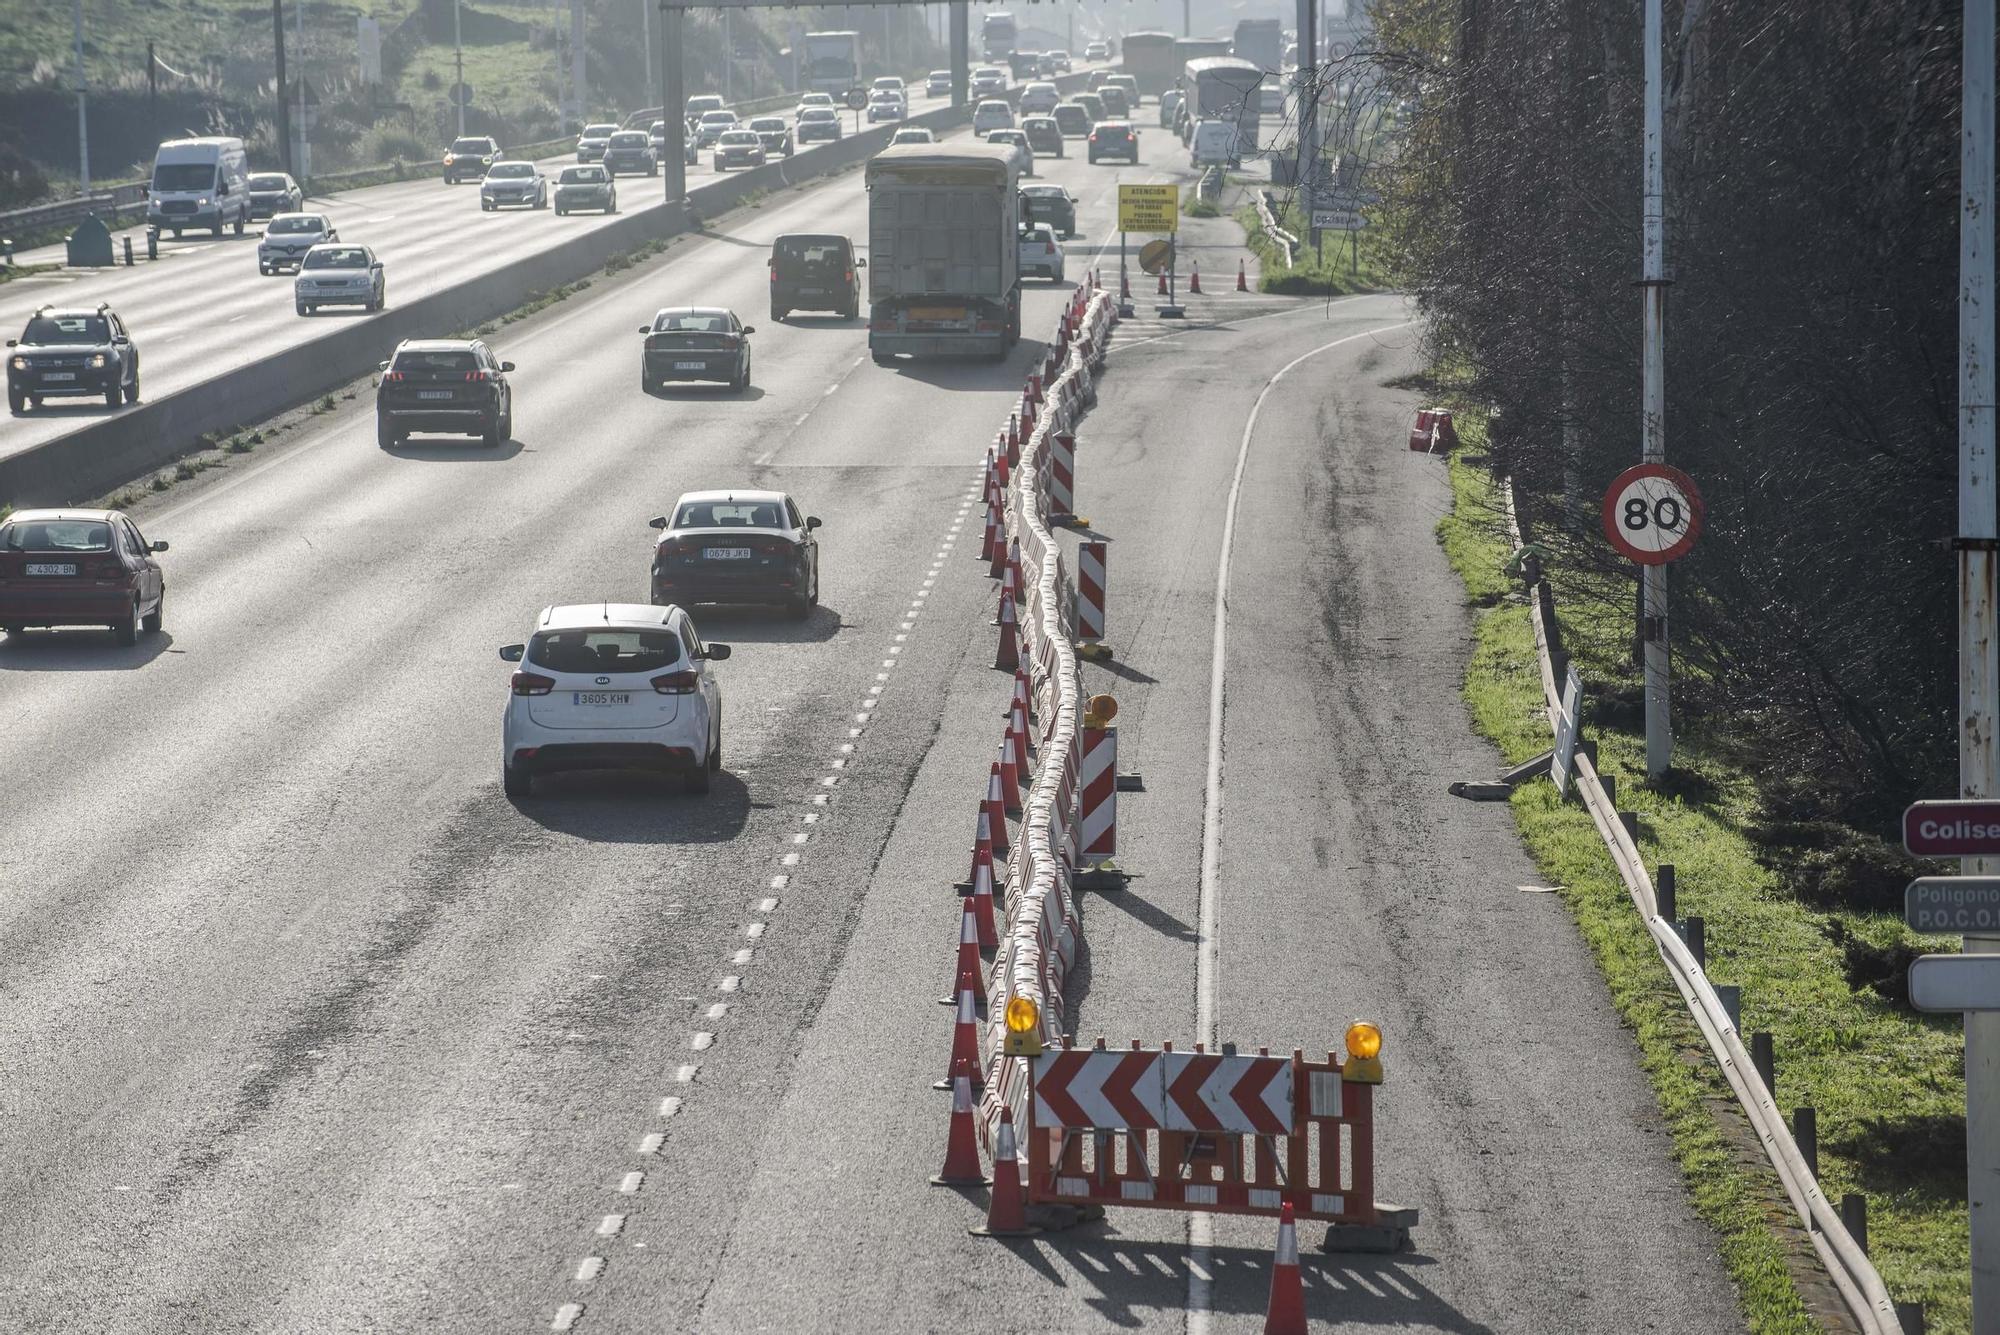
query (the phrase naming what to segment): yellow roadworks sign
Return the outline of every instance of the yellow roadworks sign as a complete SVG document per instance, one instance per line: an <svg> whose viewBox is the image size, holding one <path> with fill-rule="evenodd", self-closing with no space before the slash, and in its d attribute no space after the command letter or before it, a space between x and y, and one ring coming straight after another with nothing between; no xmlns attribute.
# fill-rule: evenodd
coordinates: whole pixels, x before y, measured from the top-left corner
<svg viewBox="0 0 2000 1335"><path fill-rule="evenodd" d="M1118 188L1118 220L1120 231L1148 233L1173 233L1177 231L1179 190L1175 184L1120 184Z"/></svg>

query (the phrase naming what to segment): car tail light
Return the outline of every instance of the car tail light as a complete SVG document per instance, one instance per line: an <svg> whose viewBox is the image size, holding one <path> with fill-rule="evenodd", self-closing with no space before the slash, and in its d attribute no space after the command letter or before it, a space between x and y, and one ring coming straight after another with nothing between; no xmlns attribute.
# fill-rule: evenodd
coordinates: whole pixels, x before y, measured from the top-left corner
<svg viewBox="0 0 2000 1335"><path fill-rule="evenodd" d="M464 379L469 382L485 382L491 378L489 372L483 369L477 369L466 373Z"/></svg>
<svg viewBox="0 0 2000 1335"><path fill-rule="evenodd" d="M382 379L383 383L398 383L407 379L406 373L398 371L388 371L383 374Z"/></svg>
<svg viewBox="0 0 2000 1335"><path fill-rule="evenodd" d="M122 577L126 572L122 563L114 557L91 562L88 573L93 577L107 579Z"/></svg>
<svg viewBox="0 0 2000 1335"><path fill-rule="evenodd" d="M651 679L651 684L657 693L668 695L683 695L696 693L699 685L699 674L692 670L683 670L665 674Z"/></svg>
<svg viewBox="0 0 2000 1335"><path fill-rule="evenodd" d="M778 272L774 264L770 270L770 282L775 285L778 281Z"/></svg>
<svg viewBox="0 0 2000 1335"><path fill-rule="evenodd" d="M518 669L511 675L510 686L513 694L519 696L537 696L549 694L555 684L555 679Z"/></svg>
<svg viewBox="0 0 2000 1335"><path fill-rule="evenodd" d="M852 283L855 279L854 270L850 268L845 272L845 282Z"/></svg>

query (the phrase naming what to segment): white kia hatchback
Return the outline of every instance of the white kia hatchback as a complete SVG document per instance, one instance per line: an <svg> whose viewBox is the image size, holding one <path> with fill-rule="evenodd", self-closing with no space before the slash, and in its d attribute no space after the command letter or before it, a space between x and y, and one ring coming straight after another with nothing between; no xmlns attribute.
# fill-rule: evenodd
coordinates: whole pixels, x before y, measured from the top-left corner
<svg viewBox="0 0 2000 1335"><path fill-rule="evenodd" d="M500 658L519 665L513 674L503 722L503 788L508 797L529 797L535 775L569 770L632 769L683 776L688 792L705 793L721 764L721 696L710 663L729 658L729 645L703 643L686 611L677 606L597 603L544 608L529 642L501 647Z"/></svg>

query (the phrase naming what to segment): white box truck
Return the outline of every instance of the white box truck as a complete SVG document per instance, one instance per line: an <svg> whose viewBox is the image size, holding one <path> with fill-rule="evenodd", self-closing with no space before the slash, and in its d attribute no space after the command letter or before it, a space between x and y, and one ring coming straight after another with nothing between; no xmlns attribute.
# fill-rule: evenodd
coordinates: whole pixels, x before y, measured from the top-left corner
<svg viewBox="0 0 2000 1335"><path fill-rule="evenodd" d="M218 238L229 224L240 237L251 218L252 205L248 189L247 157L242 139L227 137L206 137L166 141L159 145L147 196L147 223L156 230L166 230L179 237L184 229L206 227Z"/></svg>
<svg viewBox="0 0 2000 1335"><path fill-rule="evenodd" d="M859 33L854 31L807 32L804 41L807 67L802 91L824 92L838 96L861 86L861 42Z"/></svg>
<svg viewBox="0 0 2000 1335"><path fill-rule="evenodd" d="M902 353L922 357L1005 357L1019 339L1021 326L1018 238L1018 170L1012 146L971 143L953 146L903 145L889 147L870 160L865 173L869 199L869 346L878 365Z"/></svg>

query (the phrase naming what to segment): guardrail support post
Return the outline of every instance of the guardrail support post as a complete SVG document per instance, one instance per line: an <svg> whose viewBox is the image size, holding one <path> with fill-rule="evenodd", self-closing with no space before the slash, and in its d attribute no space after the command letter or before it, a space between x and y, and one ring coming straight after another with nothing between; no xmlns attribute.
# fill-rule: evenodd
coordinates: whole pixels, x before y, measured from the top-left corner
<svg viewBox="0 0 2000 1335"><path fill-rule="evenodd" d="M1767 1091L1775 1095L1775 1064L1773 1035L1766 1031L1756 1031L1751 1036L1751 1055L1753 1064L1762 1080Z"/></svg>
<svg viewBox="0 0 2000 1335"><path fill-rule="evenodd" d="M1897 1302L1895 1306L1896 1315L1904 1335L1926 1335L1925 1310L1921 1302Z"/></svg>
<svg viewBox="0 0 2000 1335"><path fill-rule="evenodd" d="M1620 823L1624 829L1628 838L1636 844L1638 837L1638 814L1630 811L1620 811L1617 813Z"/></svg>
<svg viewBox="0 0 2000 1335"><path fill-rule="evenodd" d="M128 235L122 238L124 263L126 267L132 267L134 263L134 253L131 239Z"/></svg>
<svg viewBox="0 0 2000 1335"><path fill-rule="evenodd" d="M1740 1031L1741 1017L1741 991L1740 986L1717 984L1715 990L1732 1026Z"/></svg>
<svg viewBox="0 0 2000 1335"><path fill-rule="evenodd" d="M1864 1195L1850 1193L1842 1196L1840 1204L1840 1215L1842 1223L1865 1256L1869 1249L1867 1231L1867 1203Z"/></svg>
<svg viewBox="0 0 2000 1335"><path fill-rule="evenodd" d="M1677 886L1675 865L1662 863L1656 869L1654 876L1657 916L1670 923L1677 919Z"/></svg>
<svg viewBox="0 0 2000 1335"><path fill-rule="evenodd" d="M1615 812L1617 805L1617 784L1615 776L1600 773L1599 780L1607 803ZM1595 756L1591 760L1595 765Z"/></svg>
<svg viewBox="0 0 2000 1335"><path fill-rule="evenodd" d="M1795 1109L1793 1117L1793 1134L1803 1160L1816 1180L1818 1176L1817 1131L1816 1109L1810 1105L1801 1105Z"/></svg>
<svg viewBox="0 0 2000 1335"><path fill-rule="evenodd" d="M147 257L150 261L158 259L158 230L150 227L145 232L146 240Z"/></svg>
<svg viewBox="0 0 2000 1335"><path fill-rule="evenodd" d="M1690 952L1698 965L1705 971L1706 967L1705 944L1705 919L1700 916L1690 916L1685 921L1683 928L1683 936Z"/></svg>

